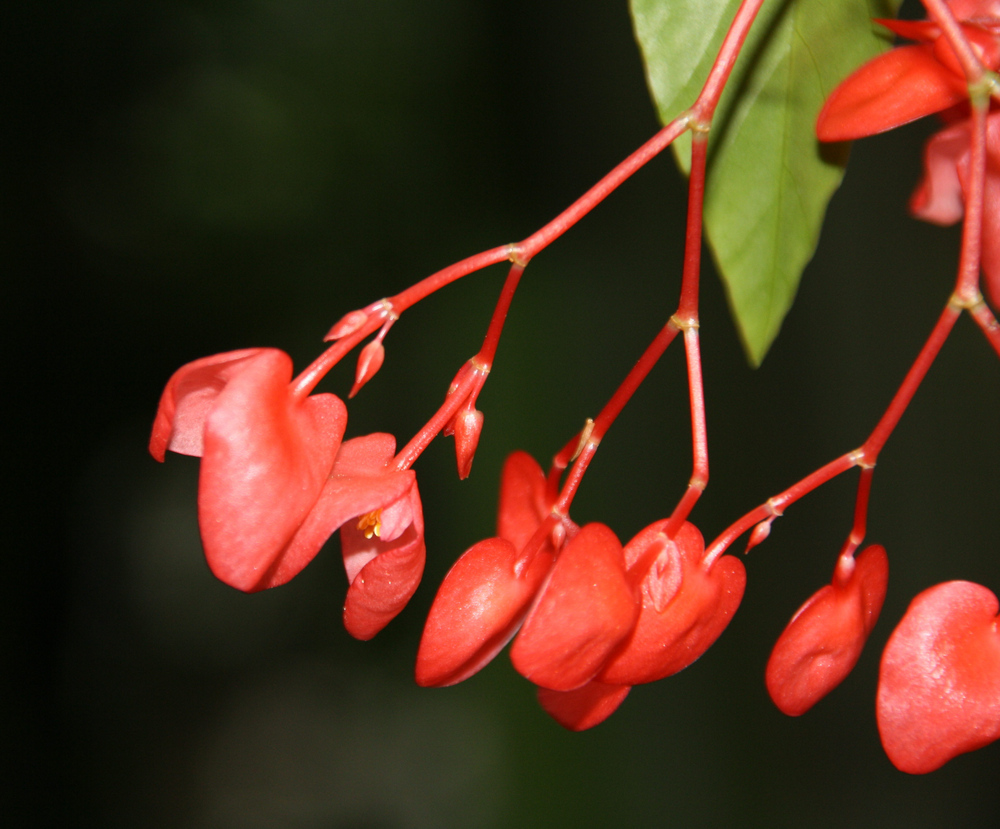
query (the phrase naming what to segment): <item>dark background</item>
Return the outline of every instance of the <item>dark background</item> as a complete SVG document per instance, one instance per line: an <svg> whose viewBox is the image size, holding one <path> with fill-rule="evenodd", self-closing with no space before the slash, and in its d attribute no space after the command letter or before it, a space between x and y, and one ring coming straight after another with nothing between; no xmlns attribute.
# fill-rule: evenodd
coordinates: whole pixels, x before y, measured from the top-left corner
<svg viewBox="0 0 1000 829"><path fill-rule="evenodd" d="M976 328L963 319L881 458L872 497L868 539L887 546L893 571L883 617L856 670L836 692L799 720L783 717L768 700L761 677L770 646L795 608L827 579L851 520L856 474L847 474L793 507L749 560L747 597L728 631L700 662L673 678L637 689L605 725L575 736L548 719L503 655L474 679L448 690L421 690L410 679L422 620L443 574L465 547L492 533L499 468L507 452L522 447L544 461L599 407L677 302L685 191L669 157L658 159L531 265L515 301L494 372L480 400L487 422L471 479L457 482L451 440L436 441L417 465L427 524L428 565L424 583L406 611L370 644L351 641L338 619L346 587L336 540L289 586L247 597L215 581L203 563L195 517L197 461L173 455L160 467L144 450L159 393L173 369L198 356L254 345L283 347L304 367L338 317L475 251L528 236L657 129L624 2L225 0L10 3L3 12L3 130L4 540L7 582L2 602L4 826L136 827L654 826L989 826L996 818L1000 745L961 757L928 777L895 772L880 749L873 710L879 651L913 595L936 582L961 577L1000 587L995 552L1000 366ZM747 369L710 262L703 282L702 331L713 483L692 517L709 539L750 508L866 438L931 327L951 289L958 233L919 224L904 215L930 122L859 143L786 326L760 371ZM624 539L671 510L690 474L689 426L682 349L673 347L605 440L573 508L577 521L605 521ZM477 349L504 273L499 267L460 282L409 311L390 333L384 370L350 405L349 436L385 429L404 441L433 413L457 367ZM322 389L347 393L353 361L333 371Z"/></svg>

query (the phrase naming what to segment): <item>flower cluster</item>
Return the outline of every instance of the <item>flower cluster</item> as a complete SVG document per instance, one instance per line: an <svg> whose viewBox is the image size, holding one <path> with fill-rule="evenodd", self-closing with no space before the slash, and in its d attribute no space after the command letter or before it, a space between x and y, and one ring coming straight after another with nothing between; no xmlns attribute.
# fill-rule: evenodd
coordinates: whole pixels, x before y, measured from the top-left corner
<svg viewBox="0 0 1000 829"><path fill-rule="evenodd" d="M344 612L345 627L358 638L370 639L401 610L417 588L424 566L423 516L414 472L394 468L395 439L390 435L375 434L343 441L348 416L343 402L333 394L308 394L309 388L293 381L290 356L276 349L258 348L224 353L190 362L172 375L161 397L152 432L149 452L161 462L167 450L201 458L198 501L199 526L209 568L220 580L243 591L253 592L283 584L302 571L336 529L341 529L344 562L350 584Z"/></svg>
<svg viewBox="0 0 1000 829"><path fill-rule="evenodd" d="M695 662L723 633L742 601L747 575L742 561L724 553L740 534L752 529L747 550L762 542L785 507L848 469L861 468L854 525L838 557L831 580L801 606L775 644L765 671L766 686L778 709L794 717L806 712L849 675L877 621L889 582L885 549L871 544L861 552L874 464L960 313L968 309L1000 355L1000 327L978 291L982 268L989 300L1000 301L1000 110L991 105L1000 65L1000 0L928 0L934 20L881 23L910 42L864 65L835 90L818 116L817 135L824 141L852 140L938 113L948 124L926 144L924 176L910 204L917 217L943 224L964 220L963 252L953 296L882 418L862 447L832 461L738 520L709 545L688 518L708 482L708 453L697 314L708 122L760 0L746 0L696 103L549 224L520 244L497 247L451 265L395 296L346 315L326 336L335 343L295 379L288 354L268 347L229 352L190 362L171 376L160 401L149 447L160 462L168 450L201 458L197 514L211 572L224 582L248 593L283 584L300 572L338 528L348 585L343 622L352 636L369 640L403 609L420 583L425 557L423 515L412 464L437 434L454 435L459 477L468 477L485 419L475 404L491 367L506 314L527 261L686 129L693 130L688 225L679 306L596 417L556 456L548 474L524 451L509 455L502 472L496 535L471 546L450 568L430 609L416 658L416 681L423 686L449 686L473 676L509 644L514 669L536 686L539 703L557 722L572 730L590 729L614 712L634 686L669 677ZM881 662L877 704L878 727L887 755L902 770L920 774L1000 737L1000 639L997 598L987 588L957 580L920 593L890 638ZM384 337L404 309L461 276L505 260L512 263L481 350L459 370L440 409L398 453L394 436L378 433L344 440L348 410L335 394L312 392L331 367L370 333L376 336L360 350L352 396L374 376L385 360ZM686 491L669 517L652 523L625 544L601 522L579 525L569 518L569 504L603 435L668 346L682 333L691 404L693 469Z"/></svg>
<svg viewBox="0 0 1000 829"><path fill-rule="evenodd" d="M963 253L969 275L958 274L957 301L982 309L978 288L979 269L983 272L987 296L994 305L1000 302L1000 111L993 102L995 73L1000 67L1000 3L995 0L949 0L931 21L878 21L897 35L914 43L896 48L861 67L832 92L818 118L817 133L822 141L848 140L878 133L927 115L938 114L948 125L928 140L924 156L924 175L911 200L911 211L922 220L947 225L966 219ZM881 661L877 697L877 724L885 751L897 767L912 774L933 771L957 755L980 747L1000 737L1000 639L997 598L986 587L958 581L933 586L916 597L888 641ZM767 686L777 706L790 715L800 715L849 672L880 610L886 588L887 566L883 549L871 547L846 569L841 558L832 584L815 594L796 614L777 643L767 669Z"/></svg>
<svg viewBox="0 0 1000 829"><path fill-rule="evenodd" d="M743 563L730 555L714 560L705 559L702 535L686 521L672 538L666 534L667 519L650 525L624 546L607 526L594 522L581 528L553 509L557 497L537 462L520 451L507 458L502 475L497 537L478 542L460 557L441 585L426 623L417 658L416 681L423 686L447 686L466 679L488 663L516 635L509 655L517 671L537 685L539 702L560 724L577 731L599 724L617 708L632 687L673 675L699 658L724 631L742 599L746 578Z"/></svg>

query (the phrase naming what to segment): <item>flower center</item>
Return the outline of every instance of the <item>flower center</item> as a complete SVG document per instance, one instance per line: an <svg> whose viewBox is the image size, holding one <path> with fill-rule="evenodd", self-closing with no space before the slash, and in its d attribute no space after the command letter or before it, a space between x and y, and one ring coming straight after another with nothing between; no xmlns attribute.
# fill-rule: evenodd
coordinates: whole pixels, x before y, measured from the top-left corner
<svg viewBox="0 0 1000 829"><path fill-rule="evenodd" d="M363 532L366 538L370 539L374 536L379 537L381 532L381 507L360 517L357 525L357 529Z"/></svg>

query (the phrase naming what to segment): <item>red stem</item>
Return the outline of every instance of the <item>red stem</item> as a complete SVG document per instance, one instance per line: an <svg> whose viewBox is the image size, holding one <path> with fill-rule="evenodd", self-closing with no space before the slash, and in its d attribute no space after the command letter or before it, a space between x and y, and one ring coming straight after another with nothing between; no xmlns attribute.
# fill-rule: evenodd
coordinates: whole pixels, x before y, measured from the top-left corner
<svg viewBox="0 0 1000 829"><path fill-rule="evenodd" d="M677 334L679 329L671 318L646 349L608 402L594 420L594 425L589 437L569 472L558 499L553 507L553 511L562 515L566 515L582 478L603 436Z"/></svg>
<svg viewBox="0 0 1000 829"><path fill-rule="evenodd" d="M483 345L475 357L471 358L460 371L454 387L450 389L443 404L430 420L406 445L396 456L394 463L399 470L408 469L430 443L451 420L462 406L475 399L489 374L509 308L524 270L522 265L514 264L510 268L485 336Z"/></svg>
<svg viewBox="0 0 1000 829"><path fill-rule="evenodd" d="M968 311L982 330L988 341L1000 357L1000 324L987 305L981 300Z"/></svg>
<svg viewBox="0 0 1000 829"><path fill-rule="evenodd" d="M928 338L882 417L860 450L859 462L873 467L881 450L898 423L944 343L960 313L960 308L950 301L943 310Z"/></svg>
<svg viewBox="0 0 1000 829"><path fill-rule="evenodd" d="M851 451L837 458L816 470L792 486L746 514L736 521L713 541L706 550L704 560L705 566L710 566L741 535L759 522L782 515L785 508L838 475L858 464L859 452Z"/></svg>
<svg viewBox="0 0 1000 829"><path fill-rule="evenodd" d="M862 468L859 480L855 507L854 522L851 530L840 553L840 561L852 556L866 535L868 506L874 467L867 466ZM840 567L834 572L840 572Z"/></svg>
<svg viewBox="0 0 1000 829"><path fill-rule="evenodd" d="M515 263L511 266L492 316L482 347L474 359L479 361L489 369L492 365L506 318L508 312L521 277L524 271L524 266Z"/></svg>

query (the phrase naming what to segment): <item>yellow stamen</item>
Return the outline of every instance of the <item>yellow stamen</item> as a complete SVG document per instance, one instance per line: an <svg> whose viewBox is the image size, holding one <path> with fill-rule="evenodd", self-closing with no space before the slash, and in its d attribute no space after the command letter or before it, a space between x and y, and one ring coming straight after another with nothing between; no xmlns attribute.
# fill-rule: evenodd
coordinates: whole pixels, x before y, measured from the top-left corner
<svg viewBox="0 0 1000 829"><path fill-rule="evenodd" d="M360 517L357 525L357 529L364 532L365 538L370 539L374 536L380 537L381 529L381 509L377 509Z"/></svg>

